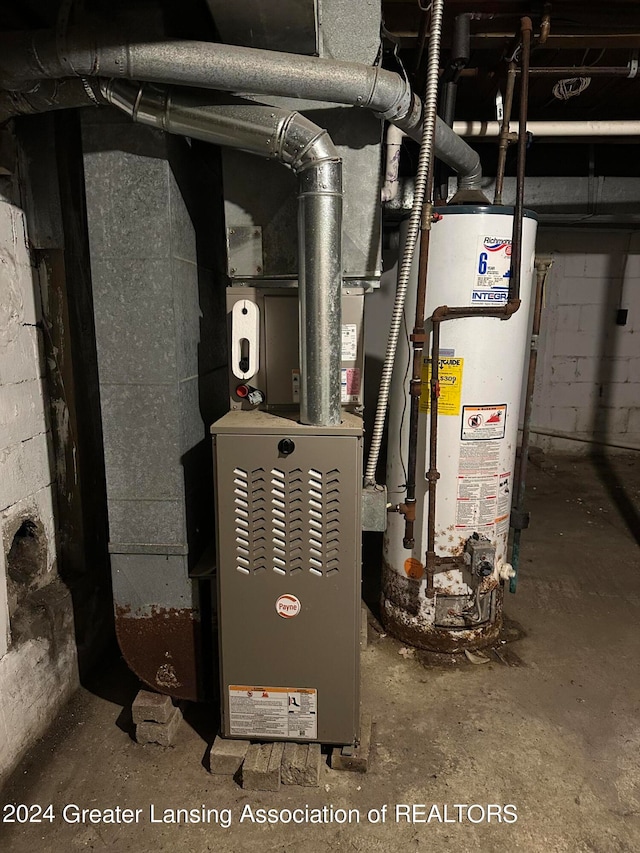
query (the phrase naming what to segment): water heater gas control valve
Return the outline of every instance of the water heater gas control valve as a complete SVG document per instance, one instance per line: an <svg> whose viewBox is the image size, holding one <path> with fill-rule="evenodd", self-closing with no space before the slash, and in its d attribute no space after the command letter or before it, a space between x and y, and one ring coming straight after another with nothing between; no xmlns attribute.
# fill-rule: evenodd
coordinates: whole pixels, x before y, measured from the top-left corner
<svg viewBox="0 0 640 853"><path fill-rule="evenodd" d="M487 539L481 537L477 534L474 534L466 541L464 559L466 564L469 568L470 572L474 579L482 580L492 574L495 566L496 552L495 546Z"/></svg>

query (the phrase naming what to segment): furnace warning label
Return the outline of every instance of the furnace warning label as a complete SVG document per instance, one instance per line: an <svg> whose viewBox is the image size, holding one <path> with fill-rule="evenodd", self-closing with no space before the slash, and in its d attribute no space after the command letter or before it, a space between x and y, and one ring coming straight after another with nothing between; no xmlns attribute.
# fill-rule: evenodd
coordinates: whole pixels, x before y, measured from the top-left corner
<svg viewBox="0 0 640 853"><path fill-rule="evenodd" d="M302 738L312 740L317 740L317 690L306 688L293 688L229 685L229 714L231 735L270 739L283 738Z"/></svg>
<svg viewBox="0 0 640 853"><path fill-rule="evenodd" d="M357 360L358 331L356 324L346 324L342 326L342 355L341 357L343 362L352 362Z"/></svg>
<svg viewBox="0 0 640 853"><path fill-rule="evenodd" d="M438 401L438 414L459 416L460 411L464 358L444 357L441 349L438 370L438 378L440 389ZM423 359L421 374L421 388L419 412L425 414L429 413L430 401L431 362L429 357Z"/></svg>
<svg viewBox="0 0 640 853"><path fill-rule="evenodd" d="M464 406L462 416L461 435L462 441L471 441L500 439L504 438L507 412L507 404L502 404L491 406Z"/></svg>
<svg viewBox="0 0 640 853"><path fill-rule="evenodd" d="M341 403L356 403L360 401L361 383L361 371L357 368L342 368L341 373Z"/></svg>
<svg viewBox="0 0 640 853"><path fill-rule="evenodd" d="M511 241L491 235L479 237L478 243L476 275L472 292L472 303L506 303L508 299L512 246Z"/></svg>

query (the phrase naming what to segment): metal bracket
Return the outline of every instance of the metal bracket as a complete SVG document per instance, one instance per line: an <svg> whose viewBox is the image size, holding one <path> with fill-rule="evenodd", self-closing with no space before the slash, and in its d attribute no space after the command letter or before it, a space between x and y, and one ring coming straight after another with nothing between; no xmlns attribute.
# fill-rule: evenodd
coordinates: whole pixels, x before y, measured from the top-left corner
<svg viewBox="0 0 640 853"><path fill-rule="evenodd" d="M246 226L235 226L227 228L228 275L233 278L262 276L264 270L263 253L262 228L258 225Z"/></svg>

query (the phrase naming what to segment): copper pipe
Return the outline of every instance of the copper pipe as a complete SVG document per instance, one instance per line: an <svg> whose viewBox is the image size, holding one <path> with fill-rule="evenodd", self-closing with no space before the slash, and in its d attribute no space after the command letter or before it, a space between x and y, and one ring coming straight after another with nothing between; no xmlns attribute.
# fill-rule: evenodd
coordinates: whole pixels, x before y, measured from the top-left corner
<svg viewBox="0 0 640 853"><path fill-rule="evenodd" d="M428 485L427 547L425 560L426 568L426 595L432 595L434 590L434 577L437 560L437 556L435 552L435 522L437 481L440 475L437 469L438 414L439 394L439 361L440 339L440 321L432 316L431 374L430 383L430 425L429 448L429 468L426 474Z"/></svg>
<svg viewBox="0 0 640 853"><path fill-rule="evenodd" d="M424 346L426 338L425 327L425 311L430 234L432 217L432 205L428 201L423 208L423 218L421 227L419 264L414 327L410 338L413 350L412 376L410 382L410 406L409 439L407 465L406 499L401 508L405 518L405 529L403 545L406 549L412 549L415 543L414 534L414 524L416 513L416 478L420 396L422 389L422 366ZM431 177L427 198L431 197L433 182ZM429 174L433 175L433 169Z"/></svg>
<svg viewBox="0 0 640 853"><path fill-rule="evenodd" d="M499 142L499 150L494 198L494 204L498 205L502 204L502 195L504 183L504 177L506 165L507 151L509 143L510 132L510 122L515 84L516 74L516 66L514 62L509 62L502 124Z"/></svg>
<svg viewBox="0 0 640 853"><path fill-rule="evenodd" d="M521 22L522 48L520 101L519 108L519 124L516 193L512 243L511 270L509 285L509 301L519 298L521 278L521 253L524 210L524 177L526 161L526 152L527 140L526 127L528 112L529 75L531 44L533 26L530 17L522 17Z"/></svg>
<svg viewBox="0 0 640 853"><path fill-rule="evenodd" d="M538 39L537 46L541 46L545 44L549 36L551 25L551 2L544 3L543 16L540 28L540 34Z"/></svg>
<svg viewBox="0 0 640 853"><path fill-rule="evenodd" d="M521 300L519 298L510 300L501 307L475 306L452 306L442 305L435 309L431 318L435 322L440 322L448 320L472 317L493 317L501 319L509 319L519 309Z"/></svg>

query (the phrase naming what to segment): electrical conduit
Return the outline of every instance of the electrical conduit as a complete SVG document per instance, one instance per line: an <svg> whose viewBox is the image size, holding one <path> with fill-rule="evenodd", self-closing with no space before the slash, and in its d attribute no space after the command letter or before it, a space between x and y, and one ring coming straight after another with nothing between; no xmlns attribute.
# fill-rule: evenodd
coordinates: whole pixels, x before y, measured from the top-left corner
<svg viewBox="0 0 640 853"><path fill-rule="evenodd" d="M403 315L406 296L417 238L420 231L426 189L434 151L440 46L444 0L433 0L427 78L424 104L422 141L416 175L414 200L409 222L405 252L401 262L384 363L382 373L370 448L365 474L365 487L374 485L376 481L376 472L381 446L397 345Z"/></svg>

